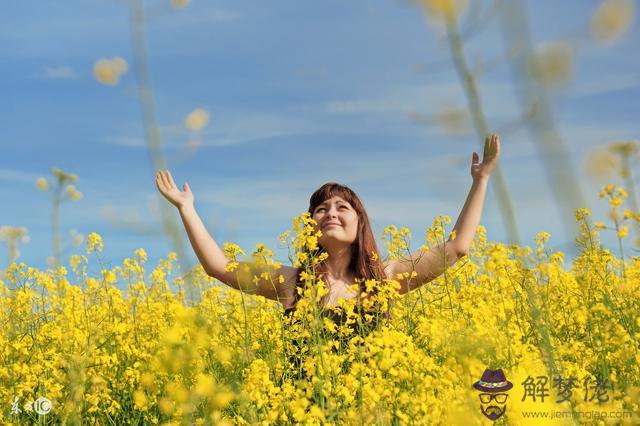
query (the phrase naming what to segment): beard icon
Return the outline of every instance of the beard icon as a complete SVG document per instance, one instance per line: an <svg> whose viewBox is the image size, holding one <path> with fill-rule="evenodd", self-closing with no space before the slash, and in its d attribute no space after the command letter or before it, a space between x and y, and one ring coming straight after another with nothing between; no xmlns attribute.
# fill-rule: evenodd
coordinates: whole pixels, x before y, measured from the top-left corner
<svg viewBox="0 0 640 426"><path fill-rule="evenodd" d="M506 410L506 406L502 406L502 407L495 405L490 405L485 408L485 407L481 405L481 410L484 416L493 421L497 420L499 418L504 414Z"/></svg>
<svg viewBox="0 0 640 426"><path fill-rule="evenodd" d="M513 384L507 380L503 370L500 369L494 370L487 368L483 373L481 379L476 382L471 386L482 393L478 394L480 401L480 407L482 414L490 420L494 421L503 416L506 411L506 404L508 396L508 391L513 388Z"/></svg>

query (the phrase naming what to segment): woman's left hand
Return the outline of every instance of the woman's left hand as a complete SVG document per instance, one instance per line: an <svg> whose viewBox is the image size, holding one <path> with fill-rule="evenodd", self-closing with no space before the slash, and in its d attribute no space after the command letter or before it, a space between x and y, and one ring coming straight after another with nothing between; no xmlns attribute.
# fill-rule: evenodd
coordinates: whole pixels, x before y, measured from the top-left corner
<svg viewBox="0 0 640 426"><path fill-rule="evenodd" d="M485 139L483 157L482 162L479 162L479 158L477 153L473 151L472 158L471 173L473 180L486 179L490 176L498 161L500 153L500 141L498 135L495 133Z"/></svg>

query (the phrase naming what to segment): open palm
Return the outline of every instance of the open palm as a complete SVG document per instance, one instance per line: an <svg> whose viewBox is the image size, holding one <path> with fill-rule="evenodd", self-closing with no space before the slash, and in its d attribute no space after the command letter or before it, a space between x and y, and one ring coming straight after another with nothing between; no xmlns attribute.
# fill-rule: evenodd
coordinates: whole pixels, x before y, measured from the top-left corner
<svg viewBox="0 0 640 426"><path fill-rule="evenodd" d="M485 139L482 162L479 162L478 153L473 152L472 157L471 174L474 180L482 178L488 178L491 174L496 165L500 155L500 141L498 135L495 133Z"/></svg>
<svg viewBox="0 0 640 426"><path fill-rule="evenodd" d="M176 207L179 208L185 206L194 204L194 196L190 189L188 184L186 182L183 186L184 191L180 191L177 187L169 171L167 170L159 170L156 174L156 185L163 196Z"/></svg>

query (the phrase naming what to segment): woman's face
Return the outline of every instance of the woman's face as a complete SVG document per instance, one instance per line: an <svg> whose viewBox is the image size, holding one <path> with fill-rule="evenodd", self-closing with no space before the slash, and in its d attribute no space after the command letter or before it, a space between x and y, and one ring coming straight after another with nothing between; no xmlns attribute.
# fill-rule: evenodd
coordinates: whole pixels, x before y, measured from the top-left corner
<svg viewBox="0 0 640 426"><path fill-rule="evenodd" d="M324 243L330 239L342 242L349 243L355 242L357 237L358 223L357 213L349 203L339 196L335 196L326 200L315 208L312 217L317 223L317 227L322 231L322 235L319 240L320 245L324 246Z"/></svg>

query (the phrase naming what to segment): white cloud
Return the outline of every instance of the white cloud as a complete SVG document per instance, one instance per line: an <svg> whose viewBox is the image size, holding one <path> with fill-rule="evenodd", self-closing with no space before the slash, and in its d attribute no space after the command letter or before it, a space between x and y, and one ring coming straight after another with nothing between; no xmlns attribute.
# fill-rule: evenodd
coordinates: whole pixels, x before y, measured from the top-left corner
<svg viewBox="0 0 640 426"><path fill-rule="evenodd" d="M12 182L19 183L24 183L33 184L35 190L35 183L37 179L44 175L34 173L17 170L5 169L0 169L0 181Z"/></svg>
<svg viewBox="0 0 640 426"><path fill-rule="evenodd" d="M146 147L146 140L140 137L122 136L117 136L113 137L106 137L102 139L105 143L124 146L135 147Z"/></svg>
<svg viewBox="0 0 640 426"><path fill-rule="evenodd" d="M173 9L169 10L163 7L163 10L154 11L152 18L154 18L151 24L154 28L163 29L173 29L185 27L192 27L214 23L220 23L238 21L243 16L237 11L215 7L211 7L204 9L196 5L192 5L178 11ZM167 6L170 3L166 2Z"/></svg>
<svg viewBox="0 0 640 426"><path fill-rule="evenodd" d="M441 105L443 99L450 99L454 102L463 101L460 86L454 83L434 85L397 85L390 88L379 96L367 98L335 100L327 102L324 106L326 112L334 114L360 114L383 113L407 113L414 110L422 110L426 107L433 107ZM438 102L434 102L437 98Z"/></svg>
<svg viewBox="0 0 640 426"><path fill-rule="evenodd" d="M204 146L226 146L280 137L315 133L327 130L322 124L291 113L266 113L250 110L225 110L221 109L210 111L211 120L203 133L202 140ZM187 143L190 134L182 124L160 125L160 130L163 140L163 144L168 147L180 147ZM134 147L146 147L145 138L133 136L110 136L103 139L105 143Z"/></svg>
<svg viewBox="0 0 640 426"><path fill-rule="evenodd" d="M570 97L577 98L606 94L619 91L634 89L640 87L640 75L634 74L622 74L614 75L609 74L590 79L583 82L577 82L570 91Z"/></svg>
<svg viewBox="0 0 640 426"><path fill-rule="evenodd" d="M431 114L439 111L444 107L457 106L465 108L466 101L462 87L456 80L445 83L439 83L396 85L390 87L378 96L336 100L330 101L324 104L324 110L329 113L338 114L400 113L405 114L411 111L425 111ZM503 115L512 114L515 89L512 85L505 83L480 81L480 91L491 96L484 96L483 100L485 109L493 115Z"/></svg>
<svg viewBox="0 0 640 426"><path fill-rule="evenodd" d="M203 142L205 146L222 146L286 136L316 133L323 130L322 126L304 118L293 114L286 114L266 113L250 111L220 111L212 113L212 121L204 135Z"/></svg>
<svg viewBox="0 0 640 426"><path fill-rule="evenodd" d="M42 73L42 77L48 79L73 79L77 78L77 75L73 69L67 66L60 66L56 67L46 67Z"/></svg>

